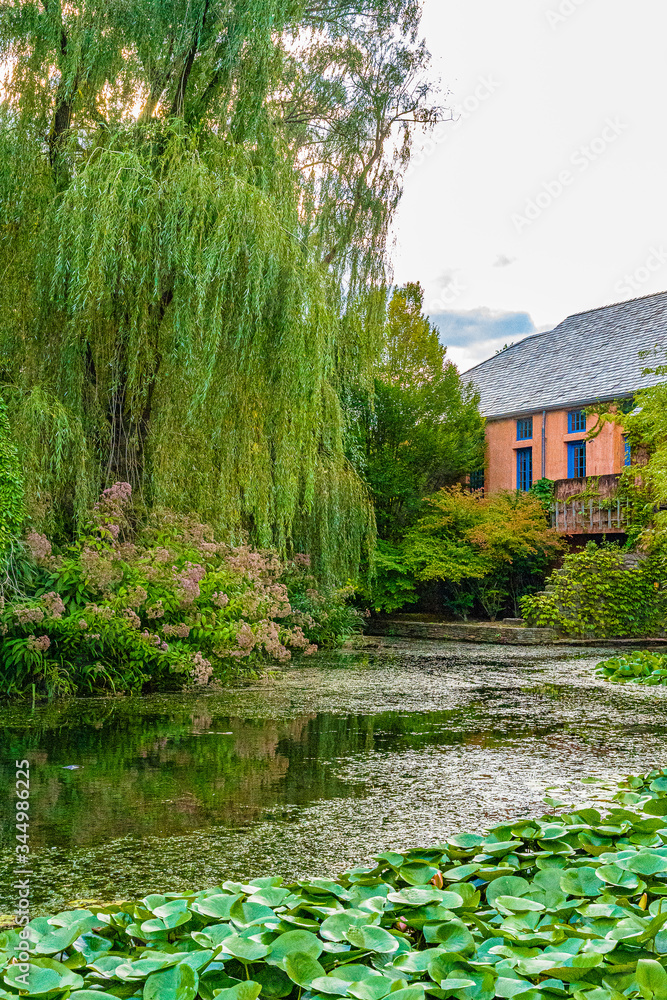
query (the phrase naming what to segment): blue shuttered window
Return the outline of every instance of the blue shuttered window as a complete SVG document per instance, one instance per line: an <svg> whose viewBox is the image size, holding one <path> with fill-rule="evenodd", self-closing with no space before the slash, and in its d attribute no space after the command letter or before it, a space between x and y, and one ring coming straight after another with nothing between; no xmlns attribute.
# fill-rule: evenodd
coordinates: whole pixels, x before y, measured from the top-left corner
<svg viewBox="0 0 667 1000"><path fill-rule="evenodd" d="M517 441L527 440L531 440L533 436L533 421L532 417L517 420Z"/></svg>
<svg viewBox="0 0 667 1000"><path fill-rule="evenodd" d="M578 410L568 412L568 433L575 433L586 430L586 414L584 410Z"/></svg>
<svg viewBox="0 0 667 1000"><path fill-rule="evenodd" d="M586 441L573 442L568 443L568 478L586 478Z"/></svg>
<svg viewBox="0 0 667 1000"><path fill-rule="evenodd" d="M627 436L624 436L624 466L631 466L632 462L631 446Z"/></svg>
<svg viewBox="0 0 667 1000"><path fill-rule="evenodd" d="M533 479L532 464L532 448L526 448L524 449L519 449L516 454L517 460L517 490L524 491L528 491L532 486Z"/></svg>

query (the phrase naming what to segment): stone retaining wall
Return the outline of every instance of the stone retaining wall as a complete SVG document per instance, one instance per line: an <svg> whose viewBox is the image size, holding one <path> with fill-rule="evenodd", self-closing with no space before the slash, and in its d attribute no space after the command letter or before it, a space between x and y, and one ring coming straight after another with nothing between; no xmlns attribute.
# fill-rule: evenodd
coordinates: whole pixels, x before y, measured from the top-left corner
<svg viewBox="0 0 667 1000"><path fill-rule="evenodd" d="M427 622L419 622L396 619L378 619L370 621L367 627L367 635L401 638L465 641L479 643L530 645L542 645L556 642L559 637L553 629L543 628L511 627L506 625Z"/></svg>

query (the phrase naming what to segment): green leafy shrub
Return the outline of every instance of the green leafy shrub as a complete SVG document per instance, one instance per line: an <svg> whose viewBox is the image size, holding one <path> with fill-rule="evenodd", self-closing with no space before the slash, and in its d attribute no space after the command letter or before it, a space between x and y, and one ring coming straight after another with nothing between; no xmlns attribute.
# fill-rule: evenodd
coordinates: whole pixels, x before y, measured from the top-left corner
<svg viewBox="0 0 667 1000"><path fill-rule="evenodd" d="M656 557L646 559L637 566L627 566L622 550L614 544L598 546L590 542L583 551L567 554L561 568L552 574L549 581L553 592L524 597L520 603L523 615L532 626L553 627L563 634L584 638L638 637L659 632L665 627L666 597L659 565Z"/></svg>
<svg viewBox="0 0 667 1000"><path fill-rule="evenodd" d="M597 674L608 680L621 683L630 682L652 685L667 684L667 655L656 654L644 651L636 651L620 657L613 657L599 663L596 668Z"/></svg>
<svg viewBox="0 0 667 1000"><path fill-rule="evenodd" d="M545 511L550 512L553 506L555 485L554 481L546 478L542 478L533 483L530 492L538 498L544 507Z"/></svg>
<svg viewBox="0 0 667 1000"><path fill-rule="evenodd" d="M505 822L483 834L458 833L436 847L382 852L372 865L355 868L336 879L314 878L285 885L281 877L268 876L241 882L228 881L204 890L145 895L141 900L69 910L50 918L40 917L0 934L5 994L80 998L141 996L146 1000L277 1000L324 1000L335 997L363 1000L423 1000L426 994L439 1000L488 1000L517 997L521 1000L662 1000L667 994L667 829L667 770L658 770L622 783L605 816L593 807Z"/></svg>
<svg viewBox="0 0 667 1000"><path fill-rule="evenodd" d="M520 596L541 585L550 562L561 548L559 537L547 525L543 507L538 497L527 493L499 493L485 496L480 492L470 492L457 486L441 490L426 500L426 512L406 537L404 545L405 561L419 581L442 580L446 587L445 600L464 614L476 604L493 620L504 608L516 613Z"/></svg>
<svg viewBox="0 0 667 1000"><path fill-rule="evenodd" d="M378 532L383 540L394 543L399 542L420 515L423 498L441 487L452 484L484 466L484 421L479 412L479 399L471 383L466 383L446 354L437 330L424 312L424 292L420 285L412 283L395 289L388 304L381 356L375 379L372 405L361 408L360 447L364 454L363 473L373 496Z"/></svg>
<svg viewBox="0 0 667 1000"><path fill-rule="evenodd" d="M392 613L418 601L420 597L414 574L406 564L404 549L400 544L393 544L379 539L375 552L374 575L362 588L362 596L371 603L376 612Z"/></svg>
<svg viewBox="0 0 667 1000"><path fill-rule="evenodd" d="M216 541L210 528L193 520L163 512L138 531L132 528L131 487L119 482L102 494L82 539L55 555L48 538L33 531L27 536L21 572L25 592L6 603L0 615L0 691L16 695L33 688L45 696L123 691L168 690L190 685L201 686L241 673L261 669L269 662L286 663L294 653L310 655L321 645L336 645L362 627L362 615L345 603L350 591L321 592L309 570L309 556L300 554L283 563L274 552L230 547Z"/></svg>

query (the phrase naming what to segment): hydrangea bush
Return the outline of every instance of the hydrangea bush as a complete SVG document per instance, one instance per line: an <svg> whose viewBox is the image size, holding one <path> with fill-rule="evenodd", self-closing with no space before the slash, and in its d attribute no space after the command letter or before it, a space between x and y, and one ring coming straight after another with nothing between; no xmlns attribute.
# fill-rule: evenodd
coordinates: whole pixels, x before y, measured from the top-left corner
<svg viewBox="0 0 667 1000"><path fill-rule="evenodd" d="M46 536L31 531L25 539L24 591L4 603L0 617L0 689L14 695L33 689L48 696L123 691L135 692L207 686L243 672L255 673L269 664L286 664L294 655L309 656L321 646L335 646L361 627L362 614L347 605L348 591L321 592L310 572L308 555L300 554L285 562L272 551L255 551L246 546L233 547L215 540L211 528L192 519L163 511L139 529L133 525L132 492L128 483L118 483L101 494L82 539L62 552L55 552Z"/></svg>

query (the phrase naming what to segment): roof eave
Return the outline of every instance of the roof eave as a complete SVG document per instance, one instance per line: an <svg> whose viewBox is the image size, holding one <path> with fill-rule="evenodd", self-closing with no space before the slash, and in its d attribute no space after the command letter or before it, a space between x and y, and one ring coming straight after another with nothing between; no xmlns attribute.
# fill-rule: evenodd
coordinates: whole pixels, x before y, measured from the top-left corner
<svg viewBox="0 0 667 1000"><path fill-rule="evenodd" d="M526 408L499 413L488 413L482 412L482 416L488 421L516 418L520 418L544 412L552 412L562 410L571 410L584 408L602 403L610 403L620 400L631 398L638 389L608 396L565 401L545 406Z"/></svg>

